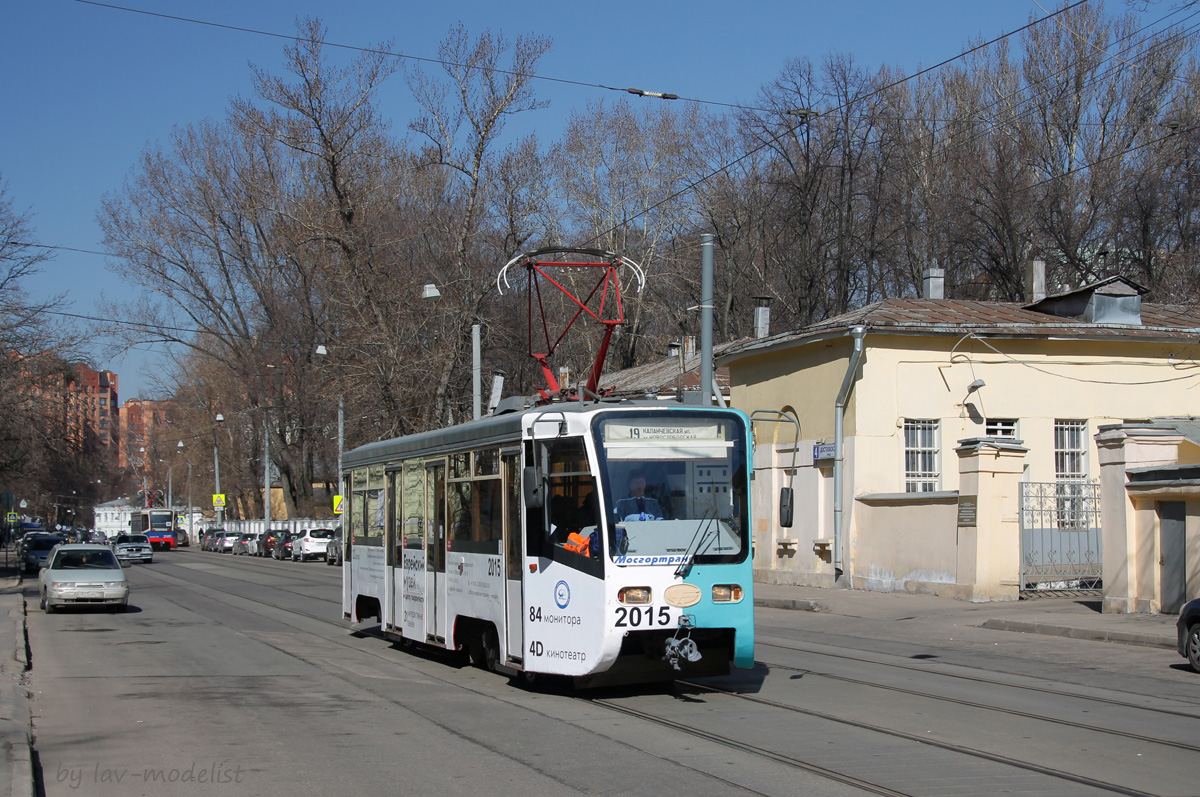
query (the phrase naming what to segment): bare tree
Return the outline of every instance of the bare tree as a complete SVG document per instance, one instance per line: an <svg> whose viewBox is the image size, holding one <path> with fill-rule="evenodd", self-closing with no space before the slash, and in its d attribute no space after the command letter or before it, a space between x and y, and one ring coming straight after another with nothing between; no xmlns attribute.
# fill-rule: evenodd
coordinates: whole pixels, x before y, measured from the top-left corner
<svg viewBox="0 0 1200 797"><path fill-rule="evenodd" d="M7 188L0 179L0 483L33 496L68 489L70 485L93 479L102 466L85 447L81 429L77 428L78 409L73 388L77 372L70 361L79 357L78 341L53 319L51 313L62 308L62 297L34 302L25 290L23 283L47 261L46 251L37 244L29 214L17 211L7 195Z"/></svg>
<svg viewBox="0 0 1200 797"><path fill-rule="evenodd" d="M519 142L505 152L498 152L500 136L511 116L545 107L531 88L538 61L551 48L548 38L521 35L513 43L489 30L473 39L462 24L452 28L438 50L444 73L437 78L418 67L406 72L407 81L422 111L408 126L424 140L420 170L436 173L425 178L444 191L426 219L425 280L439 285L442 296L423 331L416 369L433 377L428 381L432 394L422 419L425 424L453 422L468 405L471 325L483 320L498 268L526 242L538 236L536 216L546 211L544 186L526 193L510 190L520 180L512 170L524 164L538 165L533 142ZM536 170L530 174L530 185L535 185Z"/></svg>

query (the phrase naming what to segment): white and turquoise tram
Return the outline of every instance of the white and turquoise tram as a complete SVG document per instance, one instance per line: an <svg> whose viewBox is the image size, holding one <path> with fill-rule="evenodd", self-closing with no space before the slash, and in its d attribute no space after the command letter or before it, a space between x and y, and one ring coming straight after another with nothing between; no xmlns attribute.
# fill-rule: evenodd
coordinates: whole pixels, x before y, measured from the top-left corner
<svg viewBox="0 0 1200 797"><path fill-rule="evenodd" d="M727 673L730 665L751 668L754 654L751 511L748 499L752 457L749 419L741 411L641 401L548 404L484 418L454 427L372 443L345 453L343 460L344 491L348 498L342 611L353 622L378 619L385 634L403 641L469 652L477 664L494 669L571 677L579 686Z"/></svg>

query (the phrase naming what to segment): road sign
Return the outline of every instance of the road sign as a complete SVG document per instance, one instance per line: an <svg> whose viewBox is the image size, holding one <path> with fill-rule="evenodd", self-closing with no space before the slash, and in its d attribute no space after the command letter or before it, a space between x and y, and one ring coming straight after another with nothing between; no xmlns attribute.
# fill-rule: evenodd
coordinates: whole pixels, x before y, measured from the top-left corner
<svg viewBox="0 0 1200 797"><path fill-rule="evenodd" d="M340 516L343 512L342 502L343 503L343 495L333 495L333 513Z"/></svg>
<svg viewBox="0 0 1200 797"><path fill-rule="evenodd" d="M225 494L213 494L213 508L224 508L226 504L225 503Z"/></svg>
<svg viewBox="0 0 1200 797"><path fill-rule="evenodd" d="M16 524L19 520L18 514L14 512L8 512L7 515L7 522L10 524Z"/></svg>

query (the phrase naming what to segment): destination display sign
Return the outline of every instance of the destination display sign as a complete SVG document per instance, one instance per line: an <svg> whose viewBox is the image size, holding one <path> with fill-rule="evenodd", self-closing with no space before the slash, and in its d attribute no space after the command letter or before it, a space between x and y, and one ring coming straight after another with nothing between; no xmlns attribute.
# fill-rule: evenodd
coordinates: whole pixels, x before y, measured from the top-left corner
<svg viewBox="0 0 1200 797"><path fill-rule="evenodd" d="M714 441L723 439L722 424L717 422L689 421L658 422L647 420L640 420L635 422L611 421L605 424L605 441L609 443L626 441L631 442L663 442Z"/></svg>
<svg viewBox="0 0 1200 797"><path fill-rule="evenodd" d="M723 459L732 443L726 436L726 424L720 421L698 420L661 420L646 418L640 419L607 421L603 427L604 444L611 459L676 460Z"/></svg>

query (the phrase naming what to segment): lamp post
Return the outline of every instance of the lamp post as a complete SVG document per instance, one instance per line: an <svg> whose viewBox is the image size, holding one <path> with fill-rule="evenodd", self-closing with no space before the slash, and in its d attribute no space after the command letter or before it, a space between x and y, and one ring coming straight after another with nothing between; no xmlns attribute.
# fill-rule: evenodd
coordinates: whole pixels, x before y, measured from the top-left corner
<svg viewBox="0 0 1200 797"><path fill-rule="evenodd" d="M344 444L344 395L339 391L338 400L338 454L336 480L338 485L337 490L341 494L342 472L342 463ZM320 356L328 356L328 349L323 345L318 345L316 349L316 354ZM426 286L426 290L434 286Z"/></svg>
<svg viewBox="0 0 1200 797"><path fill-rule="evenodd" d="M213 428L214 473L214 479L215 485L214 496L221 494L219 467L219 454L217 442L217 426L223 422L224 418L222 414L218 413L215 417L216 424ZM224 506L215 507L217 519L217 527L223 527L224 511Z"/></svg>
<svg viewBox="0 0 1200 797"><path fill-rule="evenodd" d="M139 468L142 473L143 488L142 493L144 505L143 508L150 508L150 500L147 482L145 458L145 447L139 447L139 453L142 455L139 459Z"/></svg>
<svg viewBox="0 0 1200 797"><path fill-rule="evenodd" d="M264 455L263 459L264 477L264 516L263 536L259 537L260 542L255 544L261 544L270 528L271 518L270 445L269 407L264 413Z"/></svg>
<svg viewBox="0 0 1200 797"><path fill-rule="evenodd" d="M171 512L171 525L173 534L176 524L176 517L174 512L173 491L173 465L169 465L168 507ZM175 450L177 454L182 454L184 447L183 441L178 441Z"/></svg>

